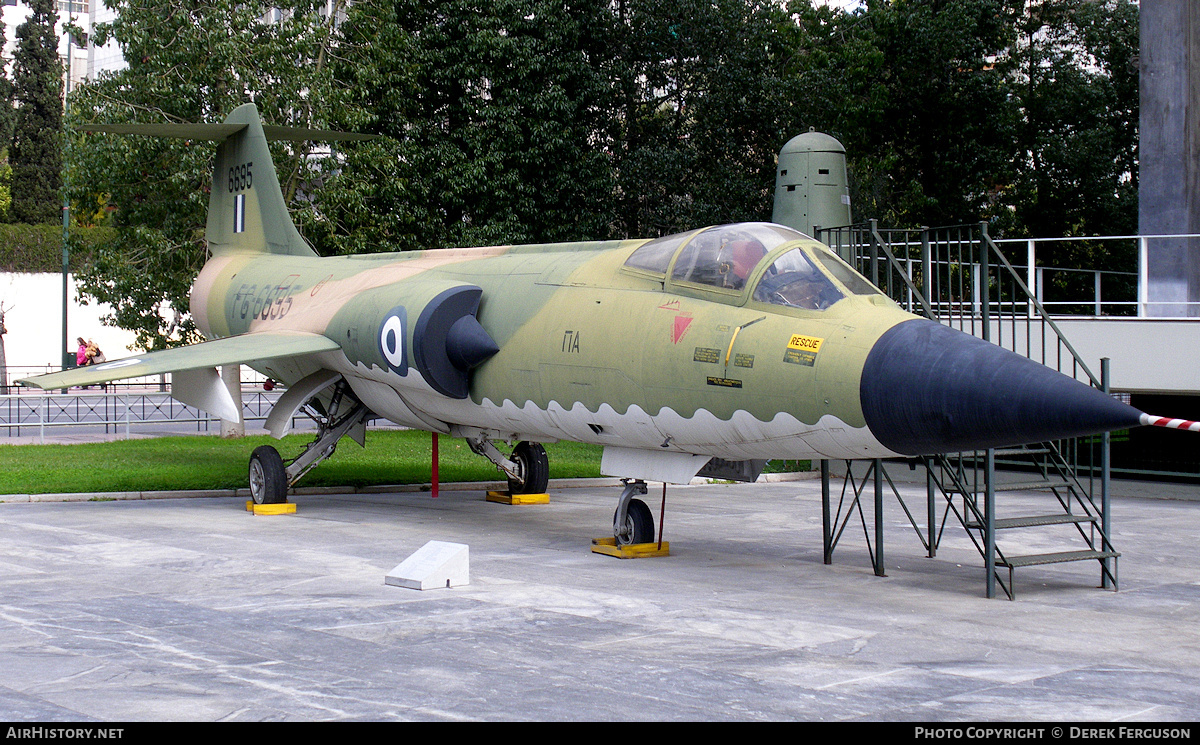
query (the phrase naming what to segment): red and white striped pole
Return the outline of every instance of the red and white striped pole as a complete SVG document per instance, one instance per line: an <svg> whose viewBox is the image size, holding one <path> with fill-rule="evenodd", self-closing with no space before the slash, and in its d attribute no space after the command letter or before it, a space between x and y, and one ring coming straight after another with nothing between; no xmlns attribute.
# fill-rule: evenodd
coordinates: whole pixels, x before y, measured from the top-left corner
<svg viewBox="0 0 1200 745"><path fill-rule="evenodd" d="M1173 419L1155 416L1143 413L1140 418L1141 424L1145 426L1157 426L1169 428L1186 430L1196 432L1200 432L1200 422L1192 421L1181 419Z"/></svg>

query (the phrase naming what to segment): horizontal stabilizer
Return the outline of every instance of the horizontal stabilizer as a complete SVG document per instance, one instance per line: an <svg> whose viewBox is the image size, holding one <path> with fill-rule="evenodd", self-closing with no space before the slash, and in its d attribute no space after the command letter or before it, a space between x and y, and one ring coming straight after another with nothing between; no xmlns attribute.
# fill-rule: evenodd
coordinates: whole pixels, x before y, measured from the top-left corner
<svg viewBox="0 0 1200 745"><path fill-rule="evenodd" d="M253 332L183 347L158 351L60 372L19 380L20 384L45 390L99 384L111 381L209 367L246 363L254 361L305 355L341 349L338 344L322 335L300 332Z"/></svg>

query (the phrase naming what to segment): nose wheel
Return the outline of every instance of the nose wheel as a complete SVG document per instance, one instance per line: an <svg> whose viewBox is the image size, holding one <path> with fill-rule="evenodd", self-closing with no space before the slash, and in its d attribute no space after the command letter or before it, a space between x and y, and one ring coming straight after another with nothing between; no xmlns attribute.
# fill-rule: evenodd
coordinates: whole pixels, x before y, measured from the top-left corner
<svg viewBox="0 0 1200 745"><path fill-rule="evenodd" d="M642 500L634 498L635 495L643 495L648 492L644 481L626 481L614 517L613 526L614 538L619 546L654 542L654 520L651 510Z"/></svg>

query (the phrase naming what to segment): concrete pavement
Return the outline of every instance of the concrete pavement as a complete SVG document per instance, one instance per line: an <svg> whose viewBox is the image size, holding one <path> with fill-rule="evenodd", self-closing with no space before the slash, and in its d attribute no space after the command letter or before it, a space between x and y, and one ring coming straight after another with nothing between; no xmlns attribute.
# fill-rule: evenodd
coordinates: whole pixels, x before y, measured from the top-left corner
<svg viewBox="0 0 1200 745"><path fill-rule="evenodd" d="M819 481L670 488L666 516L667 558L620 560L589 552L590 539L608 534L618 489L610 486L554 487L550 505L511 507L485 502L479 490L380 494L301 494L293 516L255 517L235 497L0 504L0 719L9 721L434 720L694 720L1049 721L1192 722L1200 716L1200 515L1194 502L1127 498L1115 501L1115 544L1120 551L1120 593L1099 589L1095 562L1019 569L1016 601L984 599L982 561L961 532L948 529L938 557L927 559L895 501L887 502L887 578L874 577L857 520L852 521L830 567L822 564ZM431 539L470 545L470 586L417 592L384 584L384 574ZM652 486L649 501L657 518L659 492Z"/></svg>

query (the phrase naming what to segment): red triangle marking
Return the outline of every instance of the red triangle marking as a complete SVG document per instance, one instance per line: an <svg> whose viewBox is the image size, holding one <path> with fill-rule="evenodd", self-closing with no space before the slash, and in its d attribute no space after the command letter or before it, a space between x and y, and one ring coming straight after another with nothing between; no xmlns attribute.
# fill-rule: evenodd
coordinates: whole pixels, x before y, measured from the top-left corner
<svg viewBox="0 0 1200 745"><path fill-rule="evenodd" d="M674 344L678 344L688 329L693 319L691 316L675 315L672 333L672 340Z"/></svg>

